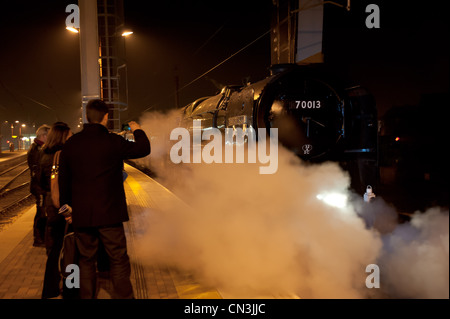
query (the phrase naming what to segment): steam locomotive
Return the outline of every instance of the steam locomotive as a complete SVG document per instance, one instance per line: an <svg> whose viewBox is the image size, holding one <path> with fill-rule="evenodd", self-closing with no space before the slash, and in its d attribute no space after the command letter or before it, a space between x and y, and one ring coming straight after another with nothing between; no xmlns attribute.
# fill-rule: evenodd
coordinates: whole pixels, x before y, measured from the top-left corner
<svg viewBox="0 0 450 319"><path fill-rule="evenodd" d="M237 86L226 86L217 95L199 98L182 109L181 125L192 126L193 120L200 120L202 130L214 127L220 129L239 127L243 129L250 127L256 129L265 127L270 135L270 128L277 128L279 142L309 164L327 161L335 161L350 173L353 191L363 194L367 185L376 186L378 180L377 157L377 143L378 129L377 112L375 100L368 90L360 86L345 87L340 80L335 79L321 66L301 66L294 64L272 65L269 77L255 83Z"/></svg>

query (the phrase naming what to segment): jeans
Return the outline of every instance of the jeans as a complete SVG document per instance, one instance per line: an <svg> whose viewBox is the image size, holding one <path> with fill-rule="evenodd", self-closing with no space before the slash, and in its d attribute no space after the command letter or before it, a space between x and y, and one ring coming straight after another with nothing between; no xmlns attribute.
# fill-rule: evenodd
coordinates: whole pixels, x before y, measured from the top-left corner
<svg viewBox="0 0 450 319"><path fill-rule="evenodd" d="M59 296L61 292L60 289L61 277L58 266L58 262L63 242L65 226L65 219L61 216L56 216L60 218L56 218L50 219L47 224L45 240L47 251L47 259L45 271L42 295L43 299L55 297Z"/></svg>
<svg viewBox="0 0 450 319"><path fill-rule="evenodd" d="M85 299L94 299L96 295L96 266L99 241L103 244L105 250L109 258L110 268L110 274L115 294L112 298L123 299L130 299L134 298L133 291L130 279L131 269L129 258L127 251L126 239L123 224L104 227L83 227L75 229L75 234L76 242L79 253L80 281L80 298Z"/></svg>
<svg viewBox="0 0 450 319"><path fill-rule="evenodd" d="M33 232L34 240L35 244L44 242L45 234L46 223L47 219L44 212L43 205L43 201L41 197L41 195L34 195L36 202L36 213L34 219L33 228Z"/></svg>

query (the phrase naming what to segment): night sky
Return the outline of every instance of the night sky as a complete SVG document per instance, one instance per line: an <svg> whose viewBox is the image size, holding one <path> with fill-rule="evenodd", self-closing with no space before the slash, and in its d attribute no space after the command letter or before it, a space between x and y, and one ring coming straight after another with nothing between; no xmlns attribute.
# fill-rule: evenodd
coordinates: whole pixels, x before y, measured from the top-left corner
<svg viewBox="0 0 450 319"><path fill-rule="evenodd" d="M370 89L376 98L380 117L393 106L417 105L422 94L448 92L449 84L449 29L445 10L438 1L422 2L422 7L407 1L353 0L351 12L329 5L325 5L324 41L323 48L326 63L332 71ZM271 0L193 1L149 1L125 0L125 22L135 33L126 40L129 84L129 110L122 118L138 119L143 109L164 110L175 106L175 73L179 75L181 88L270 29ZM79 36L65 30L66 6L77 1L26 1L3 2L0 11L0 31L2 38L0 49L0 121L19 121L37 125L62 120L75 128L80 112ZM202 96L215 94L218 89L215 84L241 84L246 77L255 82L267 76L270 63L270 36L268 35L203 78L183 89L179 94L181 107ZM378 3L381 13L381 29L367 29L365 25L365 6L370 3Z"/></svg>

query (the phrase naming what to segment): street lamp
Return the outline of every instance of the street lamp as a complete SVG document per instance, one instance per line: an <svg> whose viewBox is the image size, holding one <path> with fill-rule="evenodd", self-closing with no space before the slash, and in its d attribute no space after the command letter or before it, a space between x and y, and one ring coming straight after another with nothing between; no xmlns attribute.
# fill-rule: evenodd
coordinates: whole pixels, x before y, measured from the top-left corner
<svg viewBox="0 0 450 319"><path fill-rule="evenodd" d="M67 25L66 29L71 32L75 33L79 33L79 30L75 28L68 26Z"/></svg>
<svg viewBox="0 0 450 319"><path fill-rule="evenodd" d="M24 148L23 142L22 137L23 139L22 132L22 127L25 128L26 126L26 124L23 124L19 126L19 130L18 143L18 150L22 149L21 148L20 145L21 147L21 140L22 142L22 148ZM15 122L18 123L18 121Z"/></svg>
<svg viewBox="0 0 450 319"><path fill-rule="evenodd" d="M131 31L127 30L129 31L124 31L121 35L125 37L130 35L133 34L133 31Z"/></svg>

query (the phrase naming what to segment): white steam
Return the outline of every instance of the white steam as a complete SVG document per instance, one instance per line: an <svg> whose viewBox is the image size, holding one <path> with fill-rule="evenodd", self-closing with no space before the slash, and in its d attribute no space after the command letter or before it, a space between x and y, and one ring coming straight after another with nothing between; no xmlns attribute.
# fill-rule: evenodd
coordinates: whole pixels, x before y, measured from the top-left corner
<svg viewBox="0 0 450 319"><path fill-rule="evenodd" d="M177 123L178 113L164 114L148 113L141 119L142 127L152 138L152 154L139 162L157 172L159 180L190 206L175 206L164 211L148 211L145 229L138 241L138 251L141 261L151 264L159 262L170 264L193 272L198 280L215 287L228 296L247 298L262 296L298 296L302 298L365 298L369 297L448 298L448 214L435 210L415 216L410 224L396 225L396 211L379 200L372 205L363 202L348 191L350 177L336 164L308 165L280 146L277 173L270 175L259 175L258 164L171 164L168 156L171 144L168 140L171 130ZM381 289L366 288L366 267L369 263L380 265ZM333 206L326 202L324 194L336 194L350 200L344 205ZM424 287L422 280L427 280L428 286ZM408 239L404 233L412 234Z"/></svg>
<svg viewBox="0 0 450 319"><path fill-rule="evenodd" d="M385 247L379 263L384 271L384 281L390 293L399 298L449 298L449 214L437 208L429 209L425 214L419 212L415 213L410 223L399 225L390 235L385 237Z"/></svg>

